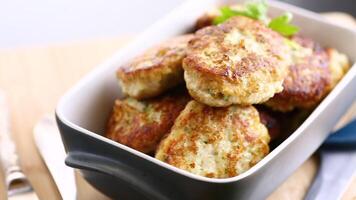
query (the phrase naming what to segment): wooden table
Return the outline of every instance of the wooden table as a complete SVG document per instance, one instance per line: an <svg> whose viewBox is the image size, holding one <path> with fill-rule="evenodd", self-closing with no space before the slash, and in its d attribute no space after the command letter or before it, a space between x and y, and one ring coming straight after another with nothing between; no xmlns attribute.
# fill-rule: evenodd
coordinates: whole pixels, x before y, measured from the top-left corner
<svg viewBox="0 0 356 200"><path fill-rule="evenodd" d="M119 38L104 39L88 42L79 42L75 44L65 45L56 45L49 47L41 47L25 49L7 50L0 50L0 87L5 91L9 98L10 104L13 136L16 143L20 157L22 167L25 173L29 178L40 198L53 200L60 199L59 193L52 179L34 144L32 132L33 127L38 120L46 113L53 113L58 100L61 96L68 89L78 80L89 71L119 48L128 43L131 37L121 37ZM282 185L268 198L270 199L302 199L316 172L318 161L316 157L313 157L307 161ZM92 200L107 199L90 186L77 174L78 195L79 199ZM352 184L344 195L343 199L356 199L356 182L355 178ZM0 199L6 199L3 176L0 172ZM355 105L349 112L356 111Z"/></svg>

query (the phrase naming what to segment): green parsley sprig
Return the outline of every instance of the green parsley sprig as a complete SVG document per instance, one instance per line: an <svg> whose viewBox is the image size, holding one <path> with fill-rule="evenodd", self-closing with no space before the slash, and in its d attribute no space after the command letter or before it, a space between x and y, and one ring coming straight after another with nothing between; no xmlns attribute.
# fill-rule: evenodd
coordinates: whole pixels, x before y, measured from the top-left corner
<svg viewBox="0 0 356 200"><path fill-rule="evenodd" d="M240 10L235 10L231 8L228 6L224 6L220 8L221 15L220 15L214 19L213 23L216 25L224 22L228 19L234 16L245 16L254 19L259 20L263 20L266 18L268 7L267 3L265 1L261 1L259 2L251 2L247 3L244 5L244 9Z"/></svg>
<svg viewBox="0 0 356 200"><path fill-rule="evenodd" d="M291 24L290 23L292 19L292 14L288 12L284 14L275 18L274 18L269 22L268 27L277 32L278 32L284 36L291 36L299 32L299 27L296 26Z"/></svg>
<svg viewBox="0 0 356 200"><path fill-rule="evenodd" d="M220 7L220 15L215 18L213 22L215 25L220 24L224 22L230 18L234 16L245 16L253 19L262 21L268 25L268 27L286 37L296 34L300 29L296 26L291 24L292 14L288 12L271 20L267 24L267 16L268 6L265 0L260 0L262 1L257 1L249 2L244 5L243 9L237 10L231 8L227 6Z"/></svg>

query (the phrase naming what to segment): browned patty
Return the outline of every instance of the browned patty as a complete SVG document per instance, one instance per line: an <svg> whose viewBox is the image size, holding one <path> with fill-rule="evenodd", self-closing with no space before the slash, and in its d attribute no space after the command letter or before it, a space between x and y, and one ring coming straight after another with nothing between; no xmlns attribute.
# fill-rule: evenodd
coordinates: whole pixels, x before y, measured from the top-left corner
<svg viewBox="0 0 356 200"><path fill-rule="evenodd" d="M265 104L274 109L281 111L289 111L295 108L306 108L304 109L312 108L318 104L326 94L330 91L332 82L332 74L329 67L329 57L325 49L323 48L317 43L310 39L304 37L296 36L290 39L299 45L291 45L291 53L293 64L289 66L289 71L287 76L283 83L283 91L277 94Z"/></svg>
<svg viewBox="0 0 356 200"><path fill-rule="evenodd" d="M169 132L176 118L186 105L190 98L186 91L178 90L177 91L173 91L161 96L151 99L139 101L132 98L126 98L122 100L116 100L111 117L107 124L106 137L142 152L146 153L150 153L155 151L157 145L163 136Z"/></svg>
<svg viewBox="0 0 356 200"><path fill-rule="evenodd" d="M222 108L210 107L193 100L187 104L186 108L181 113L175 122L170 133L160 144L155 157L174 166L198 175L214 178L224 178L236 176L246 171L258 162L269 152L269 148L268 144L270 139L266 128L261 122L257 110L252 106L242 106L234 105Z"/></svg>
<svg viewBox="0 0 356 200"><path fill-rule="evenodd" d="M287 48L283 38L277 33L271 30L261 22L242 16L236 16L219 25L207 27L197 31L194 38L189 43L187 57L183 60L184 76L189 92L195 100L211 106L221 107L228 106L232 104L240 104L247 105L265 102L276 93L282 91L282 83L287 71L288 60L284 55Z"/></svg>
<svg viewBox="0 0 356 200"><path fill-rule="evenodd" d="M205 71L213 75L220 76L228 80L233 81L242 76L256 70L260 67L269 67L283 57L285 48L280 48L285 46L280 35L269 29L261 22L242 16L231 17L227 22L215 27L208 27L197 32L194 38L189 42L187 59L184 59L190 67L190 63L201 71ZM251 52L246 52L246 55L238 55L237 51L241 49L247 51L250 47L245 44L246 40L241 40L237 37L235 37L235 32L246 32L246 34L250 34L256 42L266 46L266 52L261 53L270 53L271 58L258 58L257 53L251 50ZM235 55L245 57L238 63L234 63L230 57L234 57ZM202 60L204 55L212 60ZM236 64L229 66L227 64Z"/></svg>
<svg viewBox="0 0 356 200"><path fill-rule="evenodd" d="M125 65L120 67L117 72L117 76L124 93L131 97L139 99L154 97L171 88L176 86L184 81L182 65L182 61L186 54L186 49L188 42L192 37L192 35L186 35L178 36L171 39L149 49L143 54L135 58L130 62Z"/></svg>

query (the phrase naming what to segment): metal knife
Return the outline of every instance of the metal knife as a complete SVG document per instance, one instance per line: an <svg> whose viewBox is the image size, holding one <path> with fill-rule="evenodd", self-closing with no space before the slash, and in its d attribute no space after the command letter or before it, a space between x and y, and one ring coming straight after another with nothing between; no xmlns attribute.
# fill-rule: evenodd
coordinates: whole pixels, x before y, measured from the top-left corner
<svg viewBox="0 0 356 200"><path fill-rule="evenodd" d="M34 128L34 137L36 145L39 150L41 155L47 166L56 184L61 195L63 200L75 200L77 195L74 170L71 168L65 165L65 160L66 154L64 148L54 117L47 115L38 122Z"/></svg>
<svg viewBox="0 0 356 200"><path fill-rule="evenodd" d="M8 199L13 200L17 199L18 200L22 199L31 200L38 199L38 198L29 181L25 175L22 171L19 162L19 158L17 153L15 144L11 137L10 126L9 114L9 110L6 98L4 92L0 91L0 156L2 167L3 173L4 173L7 192Z"/></svg>
<svg viewBox="0 0 356 200"><path fill-rule="evenodd" d="M320 167L317 175L304 200L334 200L341 199L342 195L351 181L353 176L356 172L356 119L351 122L343 128L330 135L323 145L320 150L320 156L321 158Z"/></svg>

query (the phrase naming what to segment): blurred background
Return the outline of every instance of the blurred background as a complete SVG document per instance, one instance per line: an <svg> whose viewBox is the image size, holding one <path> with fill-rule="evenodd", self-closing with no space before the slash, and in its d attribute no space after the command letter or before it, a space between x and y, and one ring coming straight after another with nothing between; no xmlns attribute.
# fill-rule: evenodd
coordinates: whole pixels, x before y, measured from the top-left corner
<svg viewBox="0 0 356 200"><path fill-rule="evenodd" d="M127 35L141 32L154 22L185 0L153 0L149 1L145 0L91 0L0 0L0 48L9 48L35 46L41 46L66 42L80 41L95 38L99 38L114 37L120 35ZM355 0L283 0L290 3L316 11L342 11L347 12L355 16L356 14Z"/></svg>

